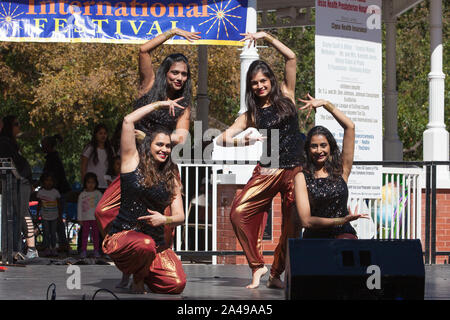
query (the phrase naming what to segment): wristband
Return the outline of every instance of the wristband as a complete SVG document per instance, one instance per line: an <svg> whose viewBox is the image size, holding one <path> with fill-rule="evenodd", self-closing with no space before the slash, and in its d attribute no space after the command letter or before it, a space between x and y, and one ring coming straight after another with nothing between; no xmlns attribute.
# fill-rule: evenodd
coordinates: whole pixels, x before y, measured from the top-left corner
<svg viewBox="0 0 450 320"><path fill-rule="evenodd" d="M167 225L172 223L172 218L168 216L166 216L166 220L164 224Z"/></svg>
<svg viewBox="0 0 450 320"><path fill-rule="evenodd" d="M345 222L345 218L335 218L334 221L334 226L337 227L342 226Z"/></svg>
<svg viewBox="0 0 450 320"><path fill-rule="evenodd" d="M160 101L155 102L153 103L153 107L156 111L157 110L162 106L162 102Z"/></svg>
<svg viewBox="0 0 450 320"><path fill-rule="evenodd" d="M171 29L163 33L165 35L166 39L168 39L175 35L176 33L177 32L173 29Z"/></svg>
<svg viewBox="0 0 450 320"><path fill-rule="evenodd" d="M272 44L274 42L275 38L271 35L266 33L266 36L264 37L265 41L266 41Z"/></svg>
<svg viewBox="0 0 450 320"><path fill-rule="evenodd" d="M335 106L329 102L327 102L324 106L324 107L327 111L331 113L335 108Z"/></svg>

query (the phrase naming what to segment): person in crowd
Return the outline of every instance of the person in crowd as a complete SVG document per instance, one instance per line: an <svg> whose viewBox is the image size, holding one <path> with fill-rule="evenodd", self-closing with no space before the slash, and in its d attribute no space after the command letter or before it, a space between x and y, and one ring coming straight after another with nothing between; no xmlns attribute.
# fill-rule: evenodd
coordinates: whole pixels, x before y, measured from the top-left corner
<svg viewBox="0 0 450 320"><path fill-rule="evenodd" d="M91 141L85 146L81 156L81 179L84 180L84 175L88 172L92 172L96 174L99 183L98 188L100 191L104 192L108 186L104 178L109 165L113 160L114 154L113 149L108 138L108 132L107 127L103 124L97 124L94 129Z"/></svg>
<svg viewBox="0 0 450 320"><path fill-rule="evenodd" d="M61 196L59 192L55 187L55 179L52 173L44 171L40 178L41 186L36 196L38 200L37 212L41 216L42 220L44 241L43 246L45 249L43 255L46 256L57 256L58 254L56 249L57 231L57 222L61 219L62 213L62 208L60 200Z"/></svg>
<svg viewBox="0 0 450 320"><path fill-rule="evenodd" d="M294 179L295 199L301 225L305 230L303 234L304 239L317 238L357 239L356 230L350 225L351 221L361 218L369 218L364 214L354 214L347 208L348 192L347 183L353 163L355 139L355 125L347 116L330 102L322 99L317 99L308 94L306 99L298 99L305 104L301 109L315 109L321 107L325 108L336 120L344 130L343 144L341 152L332 133L326 128L322 126L316 126L308 132L305 143L306 159L303 172L298 172Z"/></svg>
<svg viewBox="0 0 450 320"><path fill-rule="evenodd" d="M108 185L109 186L120 174L121 161L121 157L117 155L113 158L113 161L111 165L109 165L108 169L105 176L105 179Z"/></svg>
<svg viewBox="0 0 450 320"><path fill-rule="evenodd" d="M85 259L87 256L87 247L89 234L91 237L94 248L94 258L100 258L99 233L95 216L95 209L103 194L98 189L98 180L96 174L92 172L87 172L84 177L83 186L83 190L78 197L77 214L77 220L81 223L82 229L81 239L80 258Z"/></svg>
<svg viewBox="0 0 450 320"><path fill-rule="evenodd" d="M58 151L57 150L58 145L63 142L63 138L58 134L51 136L47 136L42 139L41 144L42 149L45 154L45 161L43 169L43 172L50 172L56 180L55 187L60 193L60 203L64 213L66 195L72 190L66 176L65 169ZM66 229L64 217L58 216L57 225L57 231L59 251L68 254L70 251L70 247L66 235Z"/></svg>
<svg viewBox="0 0 450 320"><path fill-rule="evenodd" d="M2 119L3 126L0 132L0 157L5 158L11 158L17 170L17 173L19 177L19 189L20 191L18 207L19 219L23 228L23 234L26 239L27 251L25 257L27 259L39 258L35 245L34 225L29 210L29 202L31 193L32 179L32 173L31 168L26 158L22 155L16 138L21 132L19 119L14 115L7 115Z"/></svg>
<svg viewBox="0 0 450 320"><path fill-rule="evenodd" d="M97 124L94 129L91 141L86 145L82 153L81 160L81 178L84 182L84 175L88 172L92 172L96 174L98 181L98 189L103 193L108 186L105 177L106 172L111 162L113 162L114 152L108 137L108 132L107 127L103 124ZM82 225L78 233L82 238L83 230ZM100 235L99 240L99 247L101 248L102 237Z"/></svg>
<svg viewBox="0 0 450 320"><path fill-rule="evenodd" d="M172 146L171 131L161 126L152 128L145 136L143 140L137 146L135 135L135 124L148 114L162 108L168 107L175 108L184 108L177 103L182 97L173 101L167 100L153 103L135 110L124 118L122 129L121 144L121 170L120 177L121 191L120 195L121 203L118 213L111 216L106 206L96 210L96 217L106 234L103 244L103 250L114 262L124 275L133 275L132 292L137 293L146 293L145 284L155 293L181 293L184 289L186 282L186 277L181 262L165 240L165 226L173 227L184 222L184 212L181 191L181 184L176 165L172 162L170 157ZM162 214L169 205L171 216Z"/></svg>
<svg viewBox="0 0 450 320"><path fill-rule="evenodd" d="M271 152L277 148L279 153L278 163L264 163L260 161L254 170L252 176L243 189L233 200L230 217L234 231L243 249L252 272L252 281L246 288L258 288L262 276L267 273L261 246L267 213L276 194L281 193L282 201L282 228L279 242L275 250L274 257L267 286L271 288L282 288L284 285L280 277L285 268L285 260L287 244L287 239L297 237L300 231L296 218L293 190L293 178L302 168L302 161L303 143L298 123L298 115L295 103L296 65L296 54L284 44L266 32L245 33L243 41L249 40L249 47L257 40L262 39L275 48L285 58L284 73L284 79L280 85L270 67L264 60L255 60L249 67L246 77L246 102L248 109L216 140L217 144L227 146L243 146L265 138L249 133L241 138L235 138L236 135L251 127L267 130L267 150ZM271 141L274 130L278 130L279 138L278 145L272 145Z"/></svg>
<svg viewBox="0 0 450 320"><path fill-rule="evenodd" d="M113 149L113 151L116 156L120 155L120 141L122 126L122 121L119 121L116 126L112 136L111 139L111 145Z"/></svg>

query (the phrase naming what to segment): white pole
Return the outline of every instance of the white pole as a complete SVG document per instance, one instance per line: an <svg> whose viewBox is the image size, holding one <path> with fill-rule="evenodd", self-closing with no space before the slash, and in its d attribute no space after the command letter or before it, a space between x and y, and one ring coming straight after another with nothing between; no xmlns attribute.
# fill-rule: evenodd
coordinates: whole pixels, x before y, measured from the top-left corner
<svg viewBox="0 0 450 320"><path fill-rule="evenodd" d="M252 62L259 59L259 55L255 46L248 47L248 42L247 40L240 56L241 63L240 84L240 106L239 115L245 112L247 108L245 101L246 79L246 75L249 67ZM249 0L248 5L246 27L246 31L254 34L257 30L257 14L256 10L257 6L257 0Z"/></svg>
<svg viewBox="0 0 450 320"><path fill-rule="evenodd" d="M431 70L428 75L429 81L429 122L423 136L423 159L426 161L449 161L449 134L445 127L444 118L445 88L444 83L445 75L443 72L443 57L442 34L442 0L430 0L430 36L431 58ZM445 187L438 182L449 184L450 176L448 166L437 166L438 187Z"/></svg>

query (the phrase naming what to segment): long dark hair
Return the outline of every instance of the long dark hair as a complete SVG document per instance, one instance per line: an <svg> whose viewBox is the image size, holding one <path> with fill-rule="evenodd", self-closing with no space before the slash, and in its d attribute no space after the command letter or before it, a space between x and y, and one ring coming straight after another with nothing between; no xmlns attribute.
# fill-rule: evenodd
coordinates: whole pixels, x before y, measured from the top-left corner
<svg viewBox="0 0 450 320"><path fill-rule="evenodd" d="M178 103L185 107L189 106L191 103L192 94L191 73L189 63L187 58L183 54L179 53L174 53L166 57L161 64L156 73L154 83L149 92L144 95L137 100L135 104L134 109L136 109L156 101L162 101L167 99L167 85L166 76L170 68L174 63L178 62L182 62L186 64L187 68L187 79L182 88L175 93L175 97L171 97L174 99L185 97Z"/></svg>
<svg viewBox="0 0 450 320"><path fill-rule="evenodd" d="M16 139L13 134L13 129L15 125L17 118L15 115L7 115L2 119L3 123L3 127L0 132L0 136L4 136L10 138L14 143L17 147L17 144Z"/></svg>
<svg viewBox="0 0 450 320"><path fill-rule="evenodd" d="M100 123L95 126L91 140L87 146L85 147L85 151L90 145L93 149L89 157L93 159L93 163L97 166L98 160L99 162L97 149L98 145L96 138L96 134L102 129L105 129L107 133L108 131L107 127L103 124ZM113 149L110 142L109 138L107 138L104 145L107 155L108 164L112 162L113 161L114 153Z"/></svg>
<svg viewBox="0 0 450 320"><path fill-rule="evenodd" d="M145 137L137 146L139 156L139 160L138 170L142 176L141 184L149 188L162 182L166 187L170 195L167 205L168 205L172 202L175 192L175 184L178 179L178 166L172 161L170 155L164 163L157 162L153 157L151 153L151 145L157 135L161 133L170 137L171 133L170 130L162 126L154 126L150 132L147 132Z"/></svg>
<svg viewBox="0 0 450 320"><path fill-rule="evenodd" d="M53 151L58 144L63 142L63 139L61 135L60 134L56 134L52 136L45 136L42 140L41 144L47 144Z"/></svg>
<svg viewBox="0 0 450 320"><path fill-rule="evenodd" d="M327 140L329 144L330 148L330 152L328 158L324 164L324 168L331 178L335 180L341 176L343 172L343 169L341 153L334 137L330 131L326 128L322 126L314 126L308 133L305 142L304 146L304 150L306 155L306 161L305 165L304 170L314 175L316 168L312 159L310 151L309 152L312 137L316 135L323 135Z"/></svg>
<svg viewBox="0 0 450 320"><path fill-rule="evenodd" d="M245 96L247 107L247 127L254 126L256 122L256 114L258 97L255 94L251 88L251 81L258 72L262 72L264 76L268 77L271 83L271 90L269 94L269 98L272 105L277 109L277 113L280 121L289 116L297 114L297 110L292 100L285 96L283 94L274 73L266 62L262 60L257 60L252 62L248 70L246 77L246 92Z"/></svg>

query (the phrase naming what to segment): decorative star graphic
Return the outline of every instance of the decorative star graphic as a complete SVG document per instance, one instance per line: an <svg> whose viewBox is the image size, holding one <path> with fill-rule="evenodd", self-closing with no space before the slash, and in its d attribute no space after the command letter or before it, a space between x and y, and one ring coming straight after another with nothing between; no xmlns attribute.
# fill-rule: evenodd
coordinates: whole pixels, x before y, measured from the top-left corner
<svg viewBox="0 0 450 320"><path fill-rule="evenodd" d="M216 39L219 39L219 35L222 24L223 25L227 38L229 38L228 30L227 25L231 26L238 31L239 31L237 27L228 19L228 17L233 18L241 19L243 17L230 14L228 13L240 7L240 4L232 8L227 10L227 6L228 7L232 0L229 0L225 6L223 6L223 2L220 2L220 9L215 0L213 0L215 8L209 5L208 4L208 8L212 11L207 14L213 17L199 24L200 25L207 24L205 23L212 22L209 28L205 33L208 34L217 22L217 32Z"/></svg>
<svg viewBox="0 0 450 320"><path fill-rule="evenodd" d="M5 7L3 2L1 2L0 15L0 27L5 27L3 26L9 27L18 22L18 21L14 19L16 18L23 14L23 12L17 13L16 15L16 12L19 7L17 4L13 11L11 11L11 3L9 3L8 11Z"/></svg>

